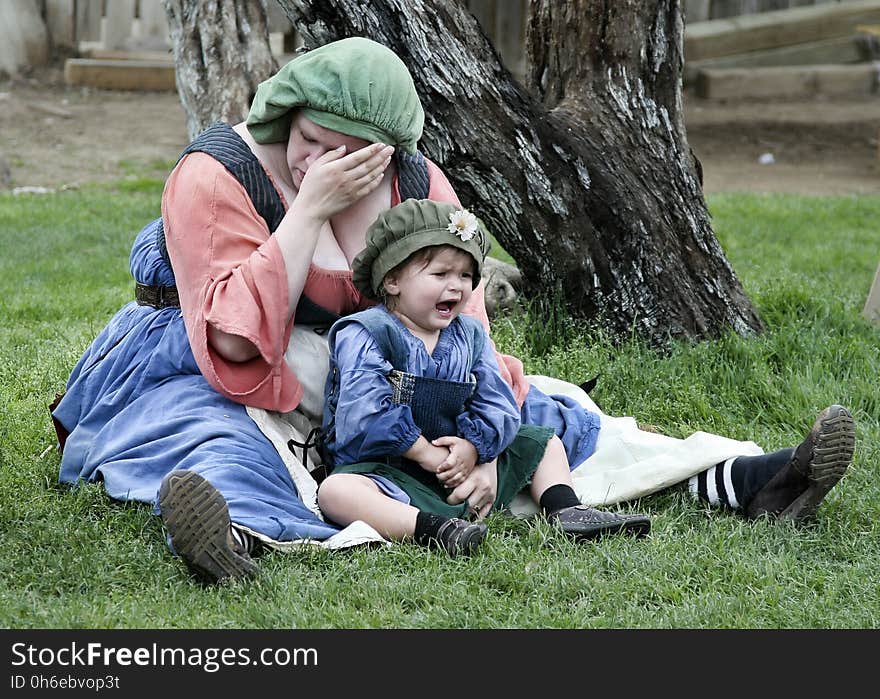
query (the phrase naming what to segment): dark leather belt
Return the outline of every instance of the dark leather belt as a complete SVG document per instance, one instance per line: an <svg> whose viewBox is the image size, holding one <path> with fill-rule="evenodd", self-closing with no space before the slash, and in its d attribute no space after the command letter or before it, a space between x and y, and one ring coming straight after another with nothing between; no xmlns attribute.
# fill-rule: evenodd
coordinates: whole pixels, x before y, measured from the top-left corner
<svg viewBox="0 0 880 699"><path fill-rule="evenodd" d="M178 307L180 306L178 294L176 286L153 286L144 284L137 282L135 290L135 299L139 305L145 305L157 308Z"/></svg>

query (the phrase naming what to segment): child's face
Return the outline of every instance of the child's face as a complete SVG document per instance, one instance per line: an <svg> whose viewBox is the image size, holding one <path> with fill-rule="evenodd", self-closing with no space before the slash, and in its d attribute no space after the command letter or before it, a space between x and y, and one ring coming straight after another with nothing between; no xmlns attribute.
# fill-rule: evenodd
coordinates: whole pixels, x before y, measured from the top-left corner
<svg viewBox="0 0 880 699"><path fill-rule="evenodd" d="M474 260L468 253L451 246L444 246L428 261L416 259L408 263L395 274L386 276L384 283L386 294L393 297L392 310L411 330L432 333L447 327L459 314L470 298L473 291Z"/></svg>

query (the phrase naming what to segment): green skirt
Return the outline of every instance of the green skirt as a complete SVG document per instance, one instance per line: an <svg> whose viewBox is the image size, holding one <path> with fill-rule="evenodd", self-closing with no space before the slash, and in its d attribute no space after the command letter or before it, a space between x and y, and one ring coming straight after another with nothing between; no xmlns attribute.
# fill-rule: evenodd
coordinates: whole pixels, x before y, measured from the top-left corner
<svg viewBox="0 0 880 699"><path fill-rule="evenodd" d="M414 462L403 459L399 466L376 462L368 462L336 466L331 473L369 474L384 477L398 486L410 497L411 504L419 510L447 517L469 518L469 508L468 501L453 506L446 502L449 492L433 473L426 471ZM548 443L554 434L553 428L523 425L512 443L499 455L497 464L498 478L497 496L493 506L493 511L507 507L516 495L530 483L533 475L544 455Z"/></svg>

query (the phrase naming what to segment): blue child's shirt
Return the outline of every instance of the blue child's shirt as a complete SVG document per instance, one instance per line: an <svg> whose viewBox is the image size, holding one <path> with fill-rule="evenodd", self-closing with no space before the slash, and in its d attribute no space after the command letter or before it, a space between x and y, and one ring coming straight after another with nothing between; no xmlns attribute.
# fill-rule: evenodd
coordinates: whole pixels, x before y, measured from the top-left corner
<svg viewBox="0 0 880 699"><path fill-rule="evenodd" d="M386 377L393 368L367 329L358 323L349 323L336 333L332 361L338 369L340 389L335 418L336 437L332 457L335 464L361 463L402 455L415 443L421 432L414 422L410 406L393 403L391 385ZM479 464L495 459L514 439L521 424L520 412L511 389L501 376L491 342L486 341L470 372L476 380L476 389L457 420L458 436L471 442L477 450ZM434 351L429 355L423 342L407 330L397 317L383 308L392 319L408 349L406 372L422 377L462 382L469 381L470 349L466 330L458 318L442 331Z"/></svg>

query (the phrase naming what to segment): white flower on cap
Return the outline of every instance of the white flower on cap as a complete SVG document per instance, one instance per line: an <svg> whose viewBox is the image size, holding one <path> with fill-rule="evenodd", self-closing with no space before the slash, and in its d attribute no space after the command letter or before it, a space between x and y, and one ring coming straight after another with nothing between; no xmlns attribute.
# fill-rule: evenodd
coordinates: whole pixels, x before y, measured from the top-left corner
<svg viewBox="0 0 880 699"><path fill-rule="evenodd" d="M461 209L450 213L450 222L447 227L448 231L456 235L463 241L468 241L473 237L477 230L477 220L474 214L465 209Z"/></svg>

